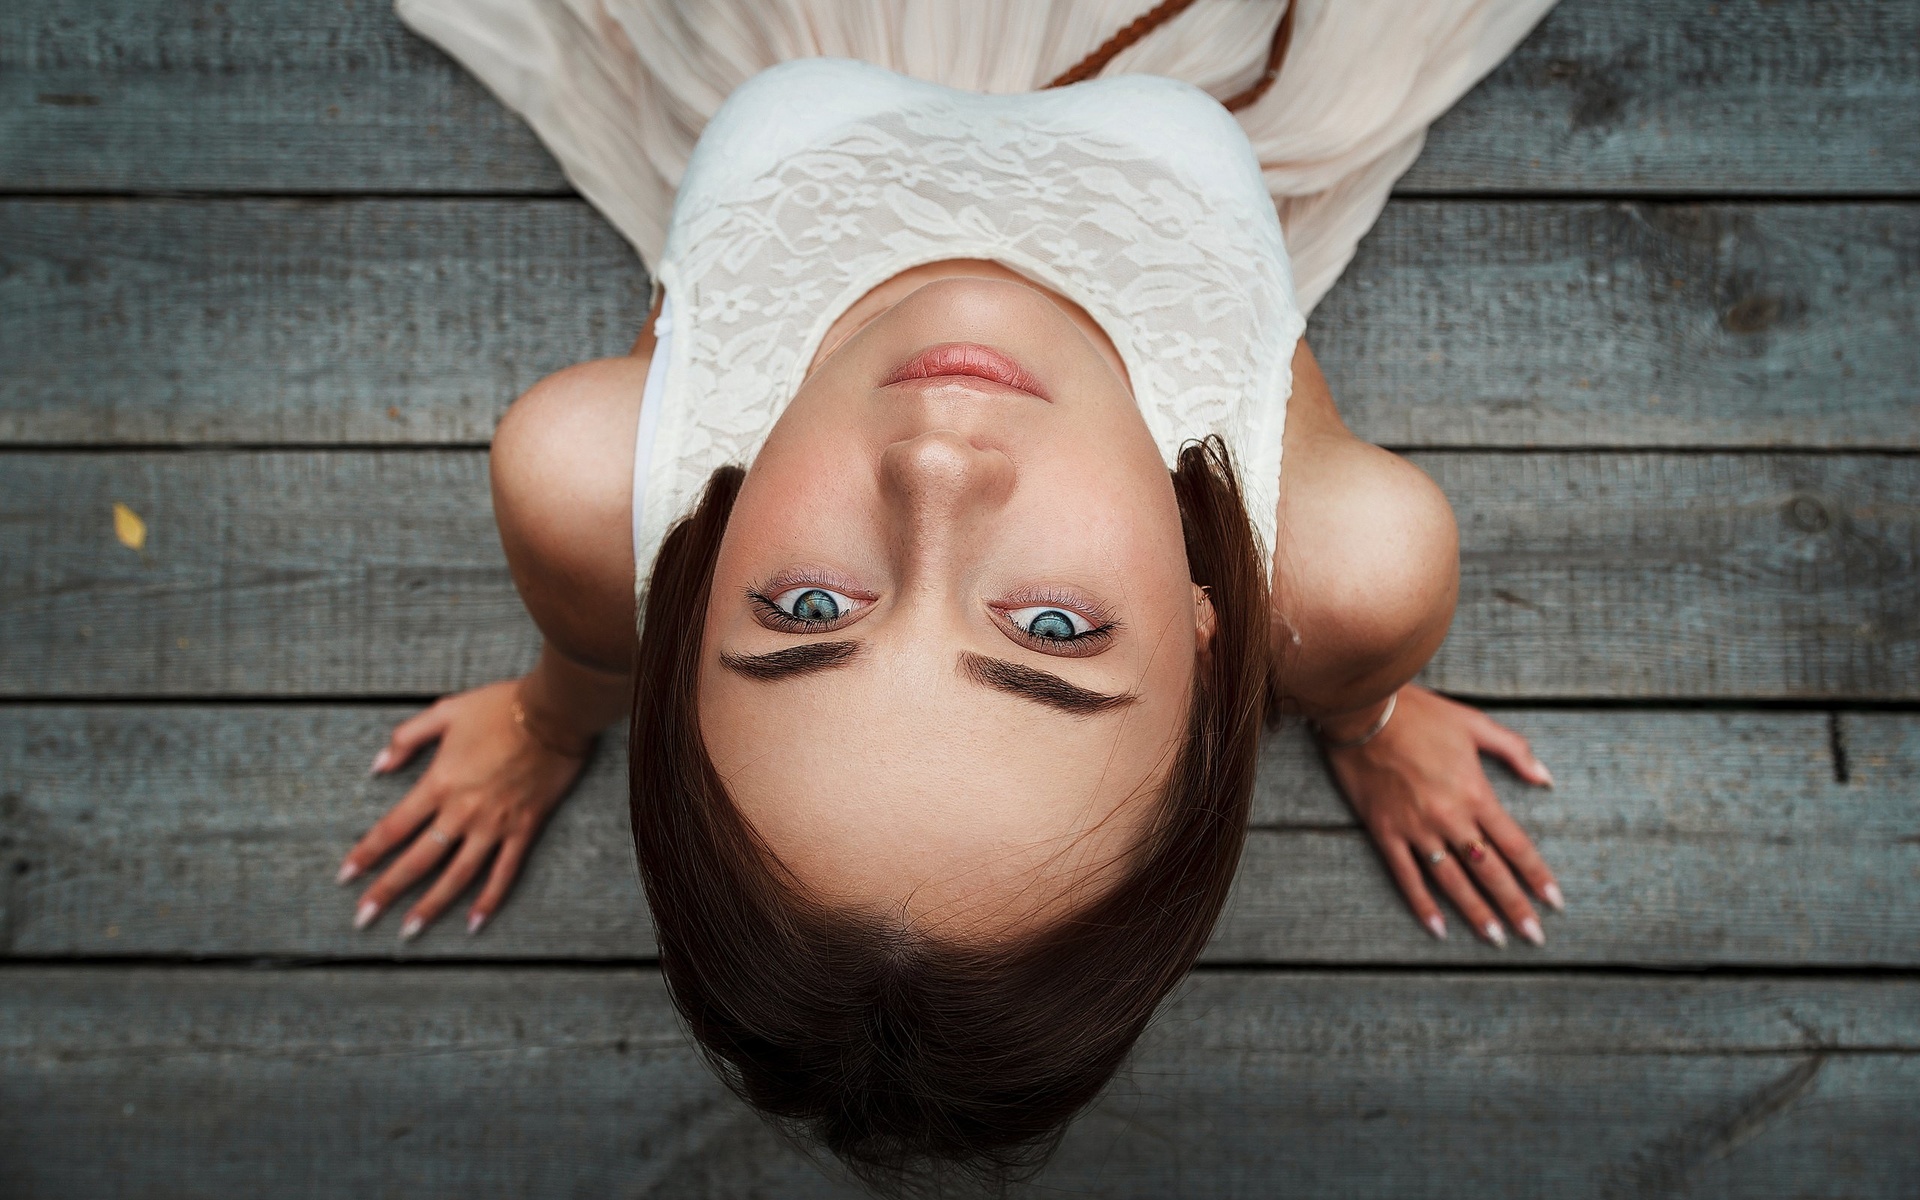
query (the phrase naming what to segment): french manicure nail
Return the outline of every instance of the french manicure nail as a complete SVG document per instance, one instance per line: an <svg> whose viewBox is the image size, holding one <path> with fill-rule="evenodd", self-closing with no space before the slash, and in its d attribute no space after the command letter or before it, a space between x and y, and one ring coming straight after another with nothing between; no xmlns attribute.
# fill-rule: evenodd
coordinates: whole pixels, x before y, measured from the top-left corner
<svg viewBox="0 0 1920 1200"><path fill-rule="evenodd" d="M469 914L467 922L467 930L470 935L477 934L486 923L487 917L484 913L476 911Z"/></svg>
<svg viewBox="0 0 1920 1200"><path fill-rule="evenodd" d="M1545 941L1544 931L1538 919L1530 916L1519 923L1519 929L1523 937L1536 946L1543 946Z"/></svg>
<svg viewBox="0 0 1920 1200"><path fill-rule="evenodd" d="M362 902L356 911L353 923L355 930L363 930L372 923L379 913L379 906L375 901L367 900Z"/></svg>
<svg viewBox="0 0 1920 1200"><path fill-rule="evenodd" d="M1534 765L1538 773L1544 781L1545 786L1550 789L1554 789L1556 785L1552 774L1545 764L1535 758Z"/></svg>
<svg viewBox="0 0 1920 1200"><path fill-rule="evenodd" d="M417 916L410 915L403 922L399 931L399 938L404 941L411 940L421 932L425 925L425 921Z"/></svg>
<svg viewBox="0 0 1920 1200"><path fill-rule="evenodd" d="M1498 921L1491 921L1484 927L1483 932L1487 940L1497 948L1505 948L1507 944L1507 935Z"/></svg>
<svg viewBox="0 0 1920 1200"><path fill-rule="evenodd" d="M368 775L378 775L389 768L393 756L390 748L384 748L374 757Z"/></svg>
<svg viewBox="0 0 1920 1200"><path fill-rule="evenodd" d="M1436 913L1427 917L1424 922L1425 926L1432 936L1438 940L1447 940L1448 934L1444 919L1440 914Z"/></svg>
<svg viewBox="0 0 1920 1200"><path fill-rule="evenodd" d="M342 885L351 881L361 874L361 868L350 860L342 862L336 876L336 883Z"/></svg>
<svg viewBox="0 0 1920 1200"><path fill-rule="evenodd" d="M1542 889L1543 898L1557 911L1564 911L1564 900L1560 887L1554 882L1548 882Z"/></svg>

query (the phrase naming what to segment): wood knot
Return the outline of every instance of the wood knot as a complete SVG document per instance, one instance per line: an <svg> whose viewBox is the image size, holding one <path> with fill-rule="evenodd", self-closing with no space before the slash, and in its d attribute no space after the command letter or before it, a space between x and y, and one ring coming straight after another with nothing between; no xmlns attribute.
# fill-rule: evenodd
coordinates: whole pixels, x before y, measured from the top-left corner
<svg viewBox="0 0 1920 1200"><path fill-rule="evenodd" d="M1770 326L1779 318L1782 308L1781 300L1777 297L1757 294L1744 297L1733 304L1723 315L1721 323L1730 332L1745 334L1761 332Z"/></svg>
<svg viewBox="0 0 1920 1200"><path fill-rule="evenodd" d="M1832 522L1831 516L1825 503L1813 496L1802 495L1794 497L1786 506L1785 515L1788 523L1798 530L1809 533L1819 533L1829 528Z"/></svg>

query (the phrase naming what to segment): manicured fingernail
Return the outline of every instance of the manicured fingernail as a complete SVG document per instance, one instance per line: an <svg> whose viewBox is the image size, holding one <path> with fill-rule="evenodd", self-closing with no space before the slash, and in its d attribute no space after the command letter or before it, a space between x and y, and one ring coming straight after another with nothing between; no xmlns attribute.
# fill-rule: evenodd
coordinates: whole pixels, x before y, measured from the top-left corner
<svg viewBox="0 0 1920 1200"><path fill-rule="evenodd" d="M424 929L425 921L417 915L409 915L403 922L399 931L399 938L404 941L413 939Z"/></svg>
<svg viewBox="0 0 1920 1200"><path fill-rule="evenodd" d="M350 859L342 863L338 870L336 877L336 884L345 884L358 877L361 873L361 868Z"/></svg>
<svg viewBox="0 0 1920 1200"><path fill-rule="evenodd" d="M361 903L356 912L353 923L356 930L363 930L375 920L380 910L379 906L375 901L367 900Z"/></svg>
<svg viewBox="0 0 1920 1200"><path fill-rule="evenodd" d="M1544 763L1535 758L1534 765L1535 769L1547 788L1552 789L1556 787L1553 775Z"/></svg>
<svg viewBox="0 0 1920 1200"><path fill-rule="evenodd" d="M1530 916L1519 923L1520 934L1535 946L1543 946L1545 941L1544 931L1538 919Z"/></svg>
<svg viewBox="0 0 1920 1200"><path fill-rule="evenodd" d="M470 935L477 934L486 923L487 915L478 911L470 912L467 922L467 930Z"/></svg>
<svg viewBox="0 0 1920 1200"><path fill-rule="evenodd" d="M1542 889L1543 898L1557 911L1564 911L1565 903L1561 890L1556 882L1548 882Z"/></svg>
<svg viewBox="0 0 1920 1200"><path fill-rule="evenodd" d="M1491 921L1482 929L1486 939L1493 945L1499 948L1505 948L1508 940L1506 933L1498 921Z"/></svg>
<svg viewBox="0 0 1920 1200"><path fill-rule="evenodd" d="M391 764L393 756L391 748L384 748L374 757L368 775L377 775L387 770Z"/></svg>
<svg viewBox="0 0 1920 1200"><path fill-rule="evenodd" d="M1444 919L1440 914L1436 913L1427 917L1424 922L1426 928L1435 939L1444 941L1449 937Z"/></svg>

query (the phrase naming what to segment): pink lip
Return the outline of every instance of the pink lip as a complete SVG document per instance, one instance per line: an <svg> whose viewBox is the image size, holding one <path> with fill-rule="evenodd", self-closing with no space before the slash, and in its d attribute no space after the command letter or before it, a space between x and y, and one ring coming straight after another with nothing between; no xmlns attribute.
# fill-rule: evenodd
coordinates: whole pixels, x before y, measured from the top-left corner
<svg viewBox="0 0 1920 1200"><path fill-rule="evenodd" d="M978 379L998 384L1050 402L1050 398L1038 381L1015 361L997 350L975 343L947 343L927 348L888 374L882 386L906 382L962 377Z"/></svg>

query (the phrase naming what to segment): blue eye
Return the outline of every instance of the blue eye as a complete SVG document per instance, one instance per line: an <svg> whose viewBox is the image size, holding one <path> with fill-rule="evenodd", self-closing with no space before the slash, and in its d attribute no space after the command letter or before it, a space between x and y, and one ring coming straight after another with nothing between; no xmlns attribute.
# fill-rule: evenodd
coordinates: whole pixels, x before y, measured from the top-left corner
<svg viewBox="0 0 1920 1200"><path fill-rule="evenodd" d="M1085 618L1064 609L1036 606L1009 611L1007 615L1014 625L1033 638L1052 641L1070 641L1093 630L1093 626Z"/></svg>
<svg viewBox="0 0 1920 1200"><path fill-rule="evenodd" d="M791 614L799 619L814 621L829 621L837 618L840 614L840 609L830 593L818 588L805 591L792 603Z"/></svg>
<svg viewBox="0 0 1920 1200"><path fill-rule="evenodd" d="M799 587L789 589L772 598L770 603L779 613L796 621L817 624L835 621L853 610L855 603L850 597L820 587Z"/></svg>

